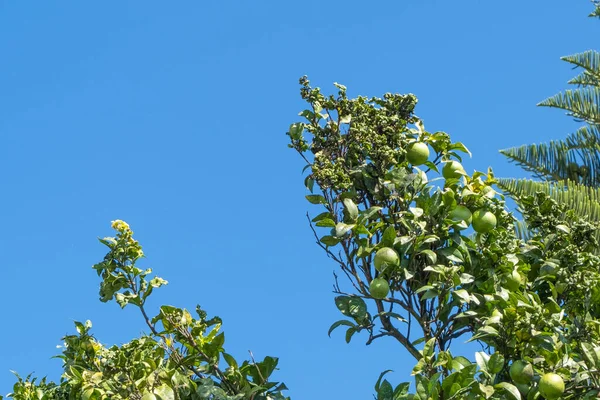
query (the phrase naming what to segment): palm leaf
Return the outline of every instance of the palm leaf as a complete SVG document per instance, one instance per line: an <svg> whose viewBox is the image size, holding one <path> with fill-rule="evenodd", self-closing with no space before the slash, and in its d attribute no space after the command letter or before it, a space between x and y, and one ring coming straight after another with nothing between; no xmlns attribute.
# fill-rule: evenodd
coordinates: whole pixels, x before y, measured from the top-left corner
<svg viewBox="0 0 600 400"><path fill-rule="evenodd" d="M514 224L515 226L515 230L517 237L524 241L527 241L533 237L533 233L530 229L526 221L522 220L516 220Z"/></svg>
<svg viewBox="0 0 600 400"><path fill-rule="evenodd" d="M569 149L592 149L596 152L599 148L600 144L600 125L588 125L580 128L574 133L567 136L566 142Z"/></svg>
<svg viewBox="0 0 600 400"><path fill-rule="evenodd" d="M580 72L580 74L568 81L568 83L584 87L589 86L600 86L600 78L594 74L592 74L587 71Z"/></svg>
<svg viewBox="0 0 600 400"><path fill-rule="evenodd" d="M588 185L595 185L600 183L600 129L596 126L588 126L580 129L565 140L551 142L547 143L526 145L500 150L509 160L535 175L538 179L559 181L568 180Z"/></svg>
<svg viewBox="0 0 600 400"><path fill-rule="evenodd" d="M579 217L587 219L591 221L600 221L600 188L596 188L567 181L557 182L542 182L526 179L500 178L498 181L498 186L518 202L521 197L534 195L539 192L547 193L551 198L573 210Z"/></svg>
<svg viewBox="0 0 600 400"><path fill-rule="evenodd" d="M596 87L586 87L575 90L568 90L548 98L539 103L538 106L543 106L557 108L566 110L568 115L595 125L600 125L600 88Z"/></svg>
<svg viewBox="0 0 600 400"><path fill-rule="evenodd" d="M600 79L600 53L594 50L586 50L588 51L567 56L561 57L561 61L562 60L574 65L576 67L584 68L583 72L588 74L591 78L596 80L597 83Z"/></svg>

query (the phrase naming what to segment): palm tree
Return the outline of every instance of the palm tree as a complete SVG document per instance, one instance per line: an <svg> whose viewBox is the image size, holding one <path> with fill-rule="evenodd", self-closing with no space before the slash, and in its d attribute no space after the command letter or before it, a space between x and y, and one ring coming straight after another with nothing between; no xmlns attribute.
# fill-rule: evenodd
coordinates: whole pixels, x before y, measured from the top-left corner
<svg viewBox="0 0 600 400"><path fill-rule="evenodd" d="M600 52L592 50L560 58L582 71L567 83L577 86L544 100L537 105L565 110L568 115L583 123L582 127L562 140L555 140L548 143L525 145L499 151L513 162L532 174L536 179L526 179L504 178L498 179L498 186L514 198L518 205L521 196L532 195L540 191L547 193L553 198L573 210L579 215L600 222ZM595 10L590 17L600 17L600 1L593 1ZM521 221L516 227L519 232L526 236L527 229Z"/></svg>

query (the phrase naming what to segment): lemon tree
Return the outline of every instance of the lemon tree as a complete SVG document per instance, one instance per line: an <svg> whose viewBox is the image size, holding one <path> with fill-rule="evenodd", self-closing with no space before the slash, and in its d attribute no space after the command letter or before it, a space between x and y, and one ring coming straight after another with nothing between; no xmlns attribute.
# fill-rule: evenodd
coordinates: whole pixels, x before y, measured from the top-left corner
<svg viewBox="0 0 600 400"><path fill-rule="evenodd" d="M266 356L263 360L246 360L240 363L224 350L224 335L221 330L222 320L218 317L209 318L206 312L198 305L192 313L184 308L162 305L152 317L145 304L155 290L167 284L166 280L152 274L152 269L142 269L139 263L144 256L142 246L133 236L133 232L127 222L116 220L111 223L117 235L99 239L109 250L104 259L93 267L101 279L99 294L102 302L115 302L122 308L133 306L137 308L150 333L122 345L106 347L91 334L92 322L75 322L76 333L64 336L62 358L64 368L61 381L57 383L29 376L23 378L17 375L17 381L8 397L15 400L170 400L185 399L194 400L289 399L284 393L285 385L270 379L278 364L278 358ZM352 310L358 308L354 303ZM362 310L366 313L366 305Z"/></svg>
<svg viewBox="0 0 600 400"><path fill-rule="evenodd" d="M600 264L595 237L596 224L579 219L543 194L521 198L522 213L532 230L532 237L526 242L515 235L515 218L505 207L503 196L493 188L496 181L491 169L468 173L462 165L467 148L444 132L429 132L414 112L417 100L413 95L387 94L380 98L347 98L345 86L336 83L337 94L326 96L305 77L300 80L302 96L309 106L299 114L304 118L289 127L290 147L302 155L305 164L307 199L315 208L311 223L318 245L344 274L336 274L334 285L335 299L343 318L333 323L328 334L344 328L347 343L361 337L367 344L384 337L392 338L413 358L415 383L392 384L384 371L374 385L378 400L423 399L593 399L600 393ZM454 355L451 344L465 340L480 342L484 350L469 357Z"/></svg>

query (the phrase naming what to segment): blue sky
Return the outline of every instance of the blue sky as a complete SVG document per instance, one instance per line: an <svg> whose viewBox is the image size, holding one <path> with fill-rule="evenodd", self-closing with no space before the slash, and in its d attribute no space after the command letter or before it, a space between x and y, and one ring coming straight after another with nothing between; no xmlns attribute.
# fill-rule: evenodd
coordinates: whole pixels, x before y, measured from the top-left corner
<svg viewBox="0 0 600 400"><path fill-rule="evenodd" d="M72 321L92 319L97 338L106 344L123 343L146 329L136 311L98 302L98 280L90 266L105 255L95 237L111 235L110 220L123 219L129 222L148 254L144 264L171 283L154 295L154 306L165 303L193 309L197 303L225 320L226 348L238 357L271 355L281 357L278 378L287 382L293 399L320 398L368 399L381 370L394 369L393 381L406 379L413 363L395 342L382 340L366 348L358 335L346 346L340 331L328 339L327 329L339 316L331 295L333 265L315 245L305 218L306 211L316 212L305 200L300 158L287 147L286 131L304 105L298 94L298 78L305 74L328 93L337 81L348 86L350 95L378 96L386 92L415 93L420 99L417 111L428 130L444 130L469 147L474 157L464 163L468 170L494 168L498 176L524 176L520 170L506 162L497 149L563 137L578 126L559 111L537 108L534 104L564 88L573 71L558 57L599 46L600 22L586 18L592 7L586 0L444 1L440 0L291 2L223 1L32 2L24 1L0 2L0 164L3 192L0 200L4 228L0 232L1 331L0 394L9 392L14 380L9 370L59 378L61 361L53 359L62 335L74 332Z"/></svg>

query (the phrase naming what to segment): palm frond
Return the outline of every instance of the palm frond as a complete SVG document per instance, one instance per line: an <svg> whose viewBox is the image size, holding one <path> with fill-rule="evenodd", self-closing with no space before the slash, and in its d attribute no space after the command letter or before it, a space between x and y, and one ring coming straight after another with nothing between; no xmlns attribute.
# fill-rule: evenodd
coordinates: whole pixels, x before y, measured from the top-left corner
<svg viewBox="0 0 600 400"><path fill-rule="evenodd" d="M569 149L591 149L594 151L600 150L600 125L587 125L580 128L575 132L567 136L566 141L567 145Z"/></svg>
<svg viewBox="0 0 600 400"><path fill-rule="evenodd" d="M532 232L527 223L525 220L516 220L514 224L515 226L515 232L518 238L519 238L524 241L527 241L532 238L534 233Z"/></svg>
<svg viewBox="0 0 600 400"><path fill-rule="evenodd" d="M600 147L598 140L594 135L598 130L590 128L586 129L582 128L563 141L553 141L546 143L526 145L500 150L501 154L505 155L510 161L530 172L539 179L546 181L561 181L566 180L589 185L594 185L600 182L600 155L597 151Z"/></svg>
<svg viewBox="0 0 600 400"><path fill-rule="evenodd" d="M600 221L600 188L595 188L571 182L542 182L525 179L502 178L498 180L498 186L518 202L519 198L526 196L534 195L539 192L547 193L551 198L573 210L579 217L587 219L591 221Z"/></svg>
<svg viewBox="0 0 600 400"><path fill-rule="evenodd" d="M592 74L587 71L582 71L580 74L568 81L569 84L577 85L582 87L593 86L600 86L600 78L594 74Z"/></svg>
<svg viewBox="0 0 600 400"><path fill-rule="evenodd" d="M600 2L596 1L592 1L593 4L594 2L595 7L596 7L594 11L588 16L591 17L600 17Z"/></svg>
<svg viewBox="0 0 600 400"><path fill-rule="evenodd" d="M537 105L562 109L567 111L567 114L591 124L600 125L600 88L596 87L588 87L575 90L568 90L548 98L539 103Z"/></svg>
<svg viewBox="0 0 600 400"><path fill-rule="evenodd" d="M600 80L600 53L594 50L588 50L581 53L561 57L561 60L565 61L576 66L584 69L584 73L588 73L591 77L597 80Z"/></svg>

